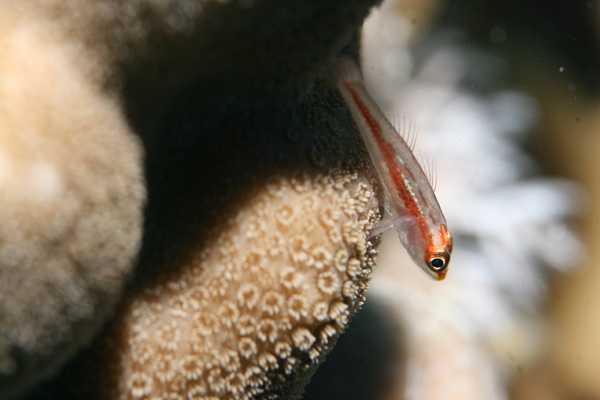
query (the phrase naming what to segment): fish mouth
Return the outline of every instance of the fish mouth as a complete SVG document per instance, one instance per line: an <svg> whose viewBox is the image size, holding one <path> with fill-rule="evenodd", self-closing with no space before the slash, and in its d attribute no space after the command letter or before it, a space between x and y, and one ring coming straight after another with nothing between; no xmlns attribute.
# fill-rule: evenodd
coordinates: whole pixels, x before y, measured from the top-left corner
<svg viewBox="0 0 600 400"><path fill-rule="evenodd" d="M443 269L445 270L440 272L435 272L432 274L434 279L437 281L443 281L445 278L447 273L447 269Z"/></svg>

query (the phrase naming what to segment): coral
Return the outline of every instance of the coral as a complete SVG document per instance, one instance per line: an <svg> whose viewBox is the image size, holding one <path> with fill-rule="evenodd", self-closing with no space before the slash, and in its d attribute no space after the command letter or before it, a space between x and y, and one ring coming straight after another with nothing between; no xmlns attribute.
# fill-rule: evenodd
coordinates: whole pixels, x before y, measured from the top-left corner
<svg viewBox="0 0 600 400"><path fill-rule="evenodd" d="M347 324L349 316L363 301L370 261L368 248L359 250L355 243L332 241L328 231L336 229L341 237L342 226L362 236L375 216L369 182L355 175L338 173L330 176L299 176L292 179L277 179L255 194L247 206L230 216L209 241L216 243L228 243L228 251L218 251L223 248L210 246L197 249L190 256L192 261L181 274L148 290L129 305L118 334L124 336L125 345L120 354L122 399L178 394L184 398L200 387L204 388L203 396L244 399L259 395L287 394L309 375ZM339 214L335 225L329 226L301 211L305 203L315 203L314 215L342 208L346 193L359 190L351 211ZM346 262L358 261L362 273L357 277L337 268L333 254L341 248L351 253ZM345 297L341 289L344 281L359 287L350 297ZM286 215L287 223L282 230L280 220L286 209L294 210L294 216ZM172 384L181 380L186 383L182 387ZM139 349L143 349L150 354L138 355ZM279 248L270 247L275 241Z"/></svg>
<svg viewBox="0 0 600 400"><path fill-rule="evenodd" d="M321 116L332 123L340 117L338 147L326 147L318 154L330 165L325 174L314 167L312 145L329 132L327 125L317 122L313 131L302 129L303 124L314 122L310 113L304 121L287 117L283 126L272 125L275 132L286 132L288 121L293 121L302 133L293 147L285 135L275 136L270 132L255 132L242 120L250 141L246 146L219 146L220 141L229 144L232 139L226 132L197 138L197 143L186 143L192 150L176 161L172 171L181 171L181 164L189 169L168 187L154 186L150 178L149 216L154 212L161 216L145 243L137 278L116 319L94 345L90 353L81 355L57 381L41 389L38 398L57 396L64 398L187 398L297 398L305 384L363 301L373 263L374 247L365 238L374 221L380 217L364 152L357 151L358 132L348 128L345 109ZM333 85L322 79L316 84L313 104L298 109L322 109L314 99L322 99L328 104L341 104ZM305 172L280 172L289 160L304 166ZM181 206L167 207L172 201L183 201L196 213L180 214ZM249 162L213 164L212 157ZM213 174L199 174L206 162L213 166ZM254 114L258 120L272 116L272 110ZM155 253L166 250L177 256L162 258ZM179 191L186 189L188 196L179 196ZM151 195L158 189L164 197ZM197 185L198 189L190 191L190 184ZM198 235L190 241L189 232ZM278 171L266 176L263 171ZM214 213L223 207L228 211Z"/></svg>
<svg viewBox="0 0 600 400"><path fill-rule="evenodd" d="M72 83L93 91L92 99L76 92L70 100L98 111L113 107L114 114L98 122L90 112L88 134L113 127L112 133L128 132L122 114L146 147L145 168L148 195L143 242L133 279L113 319L90 346L65 367L58 376L27 395L32 398L184 398L296 396L362 302L373 262L373 243L366 240L367 232L379 213L367 158L346 108L325 71L333 56L355 35L374 0L253 1L132 0L87 2L55 0L29 0L20 2L0 2L1 9L39 30L34 33L68 57ZM127 187L102 193L118 202L118 194L142 193L139 183L121 179L129 170L118 162L121 152L138 161L140 155L131 143L110 148L111 164L101 171L112 180L81 174L86 184L96 188L111 180ZM106 235L102 227L107 219L77 238L90 245L107 237L119 243L133 243L132 238L123 238L115 222ZM85 147L70 136L74 143L62 151L47 150L74 168L82 168L76 157L84 157ZM83 287L79 299L89 296L104 301L106 293L112 294L106 310L119 298L122 281L114 281L107 290L90 291ZM97 250L94 259L81 261L90 268L112 252L109 248ZM117 222L136 230L140 222L122 216ZM64 352L51 367L55 371L70 352ZM83 341L68 342L73 350ZM107 106L93 108L103 98ZM118 259L112 267L125 269ZM53 298L42 294L39 302ZM73 157L62 155L68 148Z"/></svg>
<svg viewBox="0 0 600 400"><path fill-rule="evenodd" d="M548 293L547 279L559 270L565 270L581 255L581 246L568 227L567 221L578 208L576 187L570 182L536 175L538 167L522 148L527 133L536 121L537 102L519 85L512 85L508 77L509 59L492 54L492 50L465 40L462 31L439 31L419 40L413 56L408 50L408 41L423 19L419 8L428 6L427 2L387 2L365 24L365 78L374 96L391 111L408 113L420 127L416 148L436 160L438 176L436 193L448 219L448 225L456 239L456 247L447 280L439 285L414 268L394 234L383 235L377 267L372 279L367 306L377 307L388 327L365 319L364 309L341 338L323 367L330 371L328 376L319 376L324 371L320 368L307 390L306 399L340 398L349 399L509 399L514 393L510 383L517 377L538 379L541 394L530 386L523 398L551 398L550 390L560 387L558 397L569 397L562 375L544 381L534 374L531 361L545 344L547 324L539 322L544 298ZM362 356L356 352L356 342L341 348L356 328L375 333L368 338L361 338L359 346L370 349ZM574 117L581 115L572 110L564 123L572 137ZM401 8L415 10L410 17L396 12ZM374 344L385 347L386 354L371 350ZM591 366L583 360L573 360L583 369ZM377 380L369 377L364 370L377 371ZM548 87L545 83L543 100L548 102ZM572 315L576 310L570 302L566 307ZM553 368L545 356L541 361L548 368ZM591 347L584 344L592 363Z"/></svg>
<svg viewBox="0 0 600 400"><path fill-rule="evenodd" d="M112 309L131 270L140 245L144 196L140 142L132 133L120 108L82 73L75 61L76 53L71 47L58 44L57 39L46 31L46 25L23 19L7 10L0 11L0 47L3 55L0 63L0 396L12 392L61 365L72 352L88 341Z"/></svg>

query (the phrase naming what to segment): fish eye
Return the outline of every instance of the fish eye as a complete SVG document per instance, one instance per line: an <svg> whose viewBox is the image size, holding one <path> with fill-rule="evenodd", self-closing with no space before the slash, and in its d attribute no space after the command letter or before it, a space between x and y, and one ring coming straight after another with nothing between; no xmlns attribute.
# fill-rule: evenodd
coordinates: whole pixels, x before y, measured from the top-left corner
<svg viewBox="0 0 600 400"><path fill-rule="evenodd" d="M444 270L446 268L447 264L447 260L445 256L440 255L436 255L430 259L428 265L429 263L430 268L436 272L440 272Z"/></svg>

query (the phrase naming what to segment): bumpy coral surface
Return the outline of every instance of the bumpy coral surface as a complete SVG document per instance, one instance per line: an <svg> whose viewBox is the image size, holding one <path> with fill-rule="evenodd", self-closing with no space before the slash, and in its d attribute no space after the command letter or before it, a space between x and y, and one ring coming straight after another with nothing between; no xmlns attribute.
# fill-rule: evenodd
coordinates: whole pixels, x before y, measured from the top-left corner
<svg viewBox="0 0 600 400"><path fill-rule="evenodd" d="M162 151L150 157L148 179L149 197L146 234L135 281L114 322L92 347L71 364L58 379L34 393L34 398L204 398L298 398L304 385L362 303L373 261L374 249L366 237L379 212L366 154L360 150L360 139L333 84L323 77L317 80L310 95L298 103L265 103L247 112L238 105L223 107L219 101L197 105L198 98L190 97L183 109L177 107L165 131L179 134L163 137Z"/></svg>
<svg viewBox="0 0 600 400"><path fill-rule="evenodd" d="M238 399L287 393L310 375L348 322L349 317L362 302L371 265L369 248L365 246L364 233L374 216L371 199L372 191L367 181L351 174L337 174L332 176L300 177L271 181L247 205L232 215L210 240L215 245L197 250L180 276L147 290L133 300L125 317L125 348L121 356L122 375L119 381L121 399L172 395L193 399L224 398Z"/></svg>
<svg viewBox="0 0 600 400"><path fill-rule="evenodd" d="M66 167L85 195L80 208L61 202L64 214L85 215L83 229L61 232L88 247L71 260L76 267L32 274L33 281L51 279L50 294L33 290L28 293L39 302L30 314L68 338L60 319L75 321L82 315L101 322L93 306L100 301L105 312L120 298L121 302L115 316L96 340L57 376L27 396L53 398L126 398L297 397L306 381L361 303L372 262L372 245L365 237L378 212L367 157L350 117L326 71L330 61L355 35L375 0L298 0L272 1L133 0L119 1L34 0L0 1L0 12L35 30L34 40L41 40L67 59L68 69L41 81L55 83L54 92L31 84L42 101L67 106L50 113L57 121L75 124L81 136L66 128L56 143L64 143L60 151L52 147L42 149ZM109 139L130 127L142 139L145 151L145 173L148 195L142 245L131 284L122 298L122 279L135 252L136 236L124 237L122 232L140 232L141 192L139 170L118 161L125 156L140 160L135 142L128 137L113 145ZM95 332L97 322L83 335L66 341L68 352L50 342L48 349L59 355L49 369L58 374L61 362ZM113 282L99 284L81 272L98 266ZM54 236L38 231L31 237L49 239L47 260L59 254ZM52 295L77 305L80 315L53 303ZM135 213L110 214L131 197ZM126 246L128 258L118 258L112 244ZM94 146L95 132L105 129L111 132ZM38 365L29 370L18 369L21 376L34 377ZM98 198L110 203L95 214ZM94 159L90 153L99 150L110 157ZM37 67L50 65L53 57L43 57ZM73 92L56 100L57 94L74 86ZM38 60L39 53L27 55L30 61ZM46 337L33 339L32 343L45 343ZM9 46L16 37L6 35Z"/></svg>

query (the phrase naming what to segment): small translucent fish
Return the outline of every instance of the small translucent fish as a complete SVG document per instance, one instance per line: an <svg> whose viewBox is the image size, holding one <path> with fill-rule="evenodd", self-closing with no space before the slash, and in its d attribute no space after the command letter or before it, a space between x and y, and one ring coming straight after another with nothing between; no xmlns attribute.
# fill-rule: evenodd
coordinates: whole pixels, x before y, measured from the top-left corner
<svg viewBox="0 0 600 400"><path fill-rule="evenodd" d="M407 143L388 120L366 91L357 64L346 58L340 58L337 63L335 73L339 89L358 127L369 153L386 199L386 209L391 216L373 229L370 236L373 237L390 229L395 228L402 243L415 263L434 279L443 280L446 275L452 249L452 239L448 231L445 219L430 183Z"/></svg>

